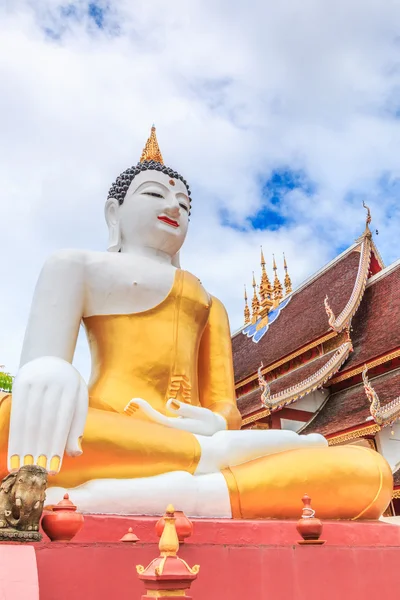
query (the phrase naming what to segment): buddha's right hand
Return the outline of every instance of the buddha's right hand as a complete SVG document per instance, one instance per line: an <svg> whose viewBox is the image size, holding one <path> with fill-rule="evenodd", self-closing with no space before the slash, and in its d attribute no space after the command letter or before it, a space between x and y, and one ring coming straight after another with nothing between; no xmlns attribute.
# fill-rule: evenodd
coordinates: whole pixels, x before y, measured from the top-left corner
<svg viewBox="0 0 400 600"><path fill-rule="evenodd" d="M88 410L88 393L86 384L76 369L67 361L54 357L42 357L26 363L19 371L13 385L8 455L8 470L15 470L25 464L35 464L45 467L52 475L60 471L64 450L72 457L82 454L81 443Z"/></svg>

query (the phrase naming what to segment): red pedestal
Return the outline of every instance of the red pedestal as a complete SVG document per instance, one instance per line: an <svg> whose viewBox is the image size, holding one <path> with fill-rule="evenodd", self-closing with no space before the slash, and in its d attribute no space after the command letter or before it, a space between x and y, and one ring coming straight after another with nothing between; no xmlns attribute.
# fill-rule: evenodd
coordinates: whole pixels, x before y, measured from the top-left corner
<svg viewBox="0 0 400 600"><path fill-rule="evenodd" d="M200 572L190 591L193 600L242 600L246 598L257 600L354 600L377 597L390 598L399 585L397 571L400 558L400 527L384 523L360 522L324 522L324 546L299 546L295 521L257 521L193 520L194 527L193 534L179 550L179 556L190 565L200 564ZM145 592L136 572L135 564L147 565L158 553L158 540L154 528L157 519L87 516L83 528L71 543L51 543L44 540L36 545L41 600L110 600L139 600ZM134 545L117 542L130 527L141 540Z"/></svg>

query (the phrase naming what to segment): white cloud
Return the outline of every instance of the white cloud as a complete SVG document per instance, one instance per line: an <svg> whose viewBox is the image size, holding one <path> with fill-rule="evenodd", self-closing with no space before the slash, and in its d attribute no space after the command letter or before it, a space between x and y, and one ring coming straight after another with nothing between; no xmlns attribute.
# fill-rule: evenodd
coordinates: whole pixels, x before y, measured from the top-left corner
<svg viewBox="0 0 400 600"><path fill-rule="evenodd" d="M262 242L266 256L287 254L293 281L298 283L335 255L337 248L350 244L363 228L362 197L371 205L374 223L381 233L377 242L387 263L398 257L397 241L399 228L398 185L380 186L383 174L392 182L399 178L400 114L399 38L400 4L368 0L339 1L329 6L321 0L243 3L222 1L165 2L158 0L149 3L115 0L105 15L105 28L102 32L88 16L85 0L62 5L58 0L21 1L0 9L0 118L1 136L0 159L3 282L1 306L0 361L15 373L35 280L46 256L62 246L103 249L107 238L102 209L109 185L120 171L137 161L152 122L156 121L160 143L166 162L184 174L192 186L194 203L190 234L183 255L184 267L197 273L209 290L226 302L234 329L241 325L243 282L250 283L252 269L258 269L259 247ZM282 213L291 220L276 231L253 231L245 220L263 204L259 180L280 167L303 170L317 189L311 197L299 191L289 192L282 202ZM220 208L227 208L243 231L223 227L218 217ZM77 349L76 362L87 375L87 356L82 338Z"/></svg>

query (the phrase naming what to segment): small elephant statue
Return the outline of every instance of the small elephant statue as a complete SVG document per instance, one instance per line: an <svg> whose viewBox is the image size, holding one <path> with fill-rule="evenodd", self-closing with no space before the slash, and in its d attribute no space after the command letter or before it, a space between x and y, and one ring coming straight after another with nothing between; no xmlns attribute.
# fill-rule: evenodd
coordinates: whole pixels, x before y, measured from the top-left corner
<svg viewBox="0 0 400 600"><path fill-rule="evenodd" d="M27 541L39 541L42 536L38 531L40 518L43 510L48 475L46 469L35 465L24 465L17 471L7 475L0 484L0 540Z"/></svg>

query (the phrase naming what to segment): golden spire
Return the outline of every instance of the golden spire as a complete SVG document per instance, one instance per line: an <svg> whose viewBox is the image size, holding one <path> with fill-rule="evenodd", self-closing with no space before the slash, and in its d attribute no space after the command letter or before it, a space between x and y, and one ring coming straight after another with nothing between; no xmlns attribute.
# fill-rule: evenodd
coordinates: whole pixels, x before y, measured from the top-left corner
<svg viewBox="0 0 400 600"><path fill-rule="evenodd" d="M248 306L248 299L247 295L246 286L244 286L244 297L245 301L244 316L244 324L247 325L251 320L250 310Z"/></svg>
<svg viewBox="0 0 400 600"><path fill-rule="evenodd" d="M154 124L151 129L151 133L148 139L144 148L139 162L142 163L148 161L154 161L161 164L164 164L163 158L159 147L156 135L156 129Z"/></svg>
<svg viewBox="0 0 400 600"><path fill-rule="evenodd" d="M260 304L256 289L257 285L255 280L254 271L253 274L253 279L252 286L254 291L253 295L252 304L252 323L256 322L259 316L260 306Z"/></svg>
<svg viewBox="0 0 400 600"><path fill-rule="evenodd" d="M265 266L266 264L263 252L262 245L261 247L261 271L262 269L261 281L259 290L260 290L261 312L263 316L267 315L272 307L273 303L272 297L273 293L273 289L269 280L266 270Z"/></svg>
<svg viewBox="0 0 400 600"><path fill-rule="evenodd" d="M160 556L176 556L176 554L179 549L179 543L178 536L176 530L175 521L174 508L171 504L168 505L164 519L165 519L165 523L164 527L159 543Z"/></svg>
<svg viewBox="0 0 400 600"><path fill-rule="evenodd" d="M284 261L285 279L284 277L285 294L287 295L291 293L292 293L292 286L291 279L288 273L288 269L285 255L283 252Z"/></svg>
<svg viewBox="0 0 400 600"><path fill-rule="evenodd" d="M274 301L274 307L278 306L283 296L283 290L282 285L277 275L277 268L275 258L273 254L273 269L275 274L274 281L273 291Z"/></svg>

